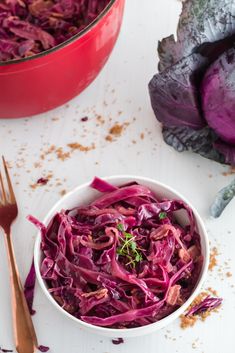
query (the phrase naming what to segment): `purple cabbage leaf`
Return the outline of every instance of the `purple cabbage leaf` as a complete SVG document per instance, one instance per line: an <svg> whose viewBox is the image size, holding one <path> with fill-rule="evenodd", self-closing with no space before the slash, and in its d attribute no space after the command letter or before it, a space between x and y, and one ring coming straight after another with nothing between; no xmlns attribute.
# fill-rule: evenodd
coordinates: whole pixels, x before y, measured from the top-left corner
<svg viewBox="0 0 235 353"><path fill-rule="evenodd" d="M235 9L230 0L203 0L197 1L185 0L182 5L182 11L178 23L177 36L171 35L161 40L158 45L159 63L159 71L152 79L149 84L149 90L152 107L156 117L162 124L162 133L165 142L179 152L190 151L217 162L235 166L235 36ZM221 191L211 209L211 214L216 217L221 213L232 198L233 190L230 185ZM227 194L227 189L230 189L230 197L223 199L223 194Z"/></svg>

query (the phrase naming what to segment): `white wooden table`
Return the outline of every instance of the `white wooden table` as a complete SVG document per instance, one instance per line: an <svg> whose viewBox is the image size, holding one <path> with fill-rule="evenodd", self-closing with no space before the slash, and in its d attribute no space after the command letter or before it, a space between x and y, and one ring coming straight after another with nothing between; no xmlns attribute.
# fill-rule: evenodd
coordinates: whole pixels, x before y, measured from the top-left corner
<svg viewBox="0 0 235 353"><path fill-rule="evenodd" d="M175 188L185 195L199 211L205 222L209 233L211 245L219 248L218 266L209 274L205 287L212 286L224 299L223 307L218 314L214 314L203 323L198 322L193 329L181 330L178 320L161 331L146 337L126 340L124 344L115 347L110 339L91 335L79 329L75 323L66 319L51 306L37 285L34 307L37 311L34 320L40 344L49 345L52 353L144 353L174 353L179 352L230 353L234 351L234 328L235 300L234 277L226 278L226 271L234 272L235 260L235 232L234 201L219 220L211 220L207 211L217 191L233 178L221 174L229 168L188 153L179 154L163 143L159 125L154 116L150 106L147 84L157 69L157 40L174 32L181 6L178 0L127 0L123 27L117 44L107 64L94 83L79 96L66 105L48 113L28 119L0 121L0 152L9 160L20 210L20 214L13 230L14 245L21 276L24 281L31 262L36 231L25 217L30 213L41 219L59 198L62 190L70 190L79 184L91 179L94 175L137 174L155 178ZM0 236L0 345L6 348L14 348L10 304L10 295L6 253L3 238ZM87 147L95 142L96 148L88 152L74 151L70 158L64 161L57 158L54 153L47 155L43 161L40 157L52 144L67 151L67 143L78 142ZM110 142L104 139L115 122L129 122L130 124L116 141ZM37 179L52 173L53 175L48 185L33 189L29 186L35 183ZM97 115L101 115L105 121L104 124L97 123ZM88 122L80 122L83 116L88 116ZM225 268L225 261L229 263L230 270ZM144 139L140 138L140 133L144 133Z"/></svg>

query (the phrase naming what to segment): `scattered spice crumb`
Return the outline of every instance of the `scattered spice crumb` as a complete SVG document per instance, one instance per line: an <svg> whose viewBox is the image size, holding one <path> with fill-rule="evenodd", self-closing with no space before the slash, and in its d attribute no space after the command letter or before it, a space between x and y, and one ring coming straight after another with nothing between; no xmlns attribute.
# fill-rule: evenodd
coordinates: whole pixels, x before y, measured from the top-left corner
<svg viewBox="0 0 235 353"><path fill-rule="evenodd" d="M94 150L95 149L95 145L93 142L91 146L84 146L79 143L75 143L77 142L74 143L70 143L66 145L73 150L74 152L74 150L78 150L83 152L87 152L91 150Z"/></svg>
<svg viewBox="0 0 235 353"><path fill-rule="evenodd" d="M106 140L110 142L114 141L113 140L113 137L120 137L124 129L128 126L129 126L130 123L126 122L122 124L116 123L109 129L109 134L105 137L105 141Z"/></svg>
<svg viewBox="0 0 235 353"><path fill-rule="evenodd" d="M140 137L143 141L144 137L144 133L143 132L140 134Z"/></svg>
<svg viewBox="0 0 235 353"><path fill-rule="evenodd" d="M113 140L112 136L111 135L107 135L105 138L106 141L112 142Z"/></svg>
<svg viewBox="0 0 235 353"><path fill-rule="evenodd" d="M118 111L118 116L122 115L123 112L122 111Z"/></svg>
<svg viewBox="0 0 235 353"><path fill-rule="evenodd" d="M197 346L195 342L192 343L192 348L195 349L197 348Z"/></svg>
<svg viewBox="0 0 235 353"><path fill-rule="evenodd" d="M88 117L86 116L85 116L81 118L81 121L84 122L88 121Z"/></svg>
<svg viewBox="0 0 235 353"><path fill-rule="evenodd" d="M50 154L55 151L56 148L55 145L51 145L43 154L42 153L40 157L43 161L47 155Z"/></svg>
<svg viewBox="0 0 235 353"><path fill-rule="evenodd" d="M64 189L60 191L60 195L63 196L68 192Z"/></svg>
<svg viewBox="0 0 235 353"><path fill-rule="evenodd" d="M106 122L105 121L104 119L101 115L97 115L96 119L99 124L102 125Z"/></svg>
<svg viewBox="0 0 235 353"><path fill-rule="evenodd" d="M232 273L231 272L227 272L226 275L228 277L232 277Z"/></svg>
<svg viewBox="0 0 235 353"><path fill-rule="evenodd" d="M180 318L180 326L182 329L186 329L186 328L194 326L194 325L198 319L196 316L189 316L181 315Z"/></svg>
<svg viewBox="0 0 235 353"><path fill-rule="evenodd" d="M213 247L211 251L210 256L209 269L211 272L216 265L217 267L217 261L218 251L216 247Z"/></svg>
<svg viewBox="0 0 235 353"><path fill-rule="evenodd" d="M34 168L39 168L43 165L39 162L35 162L34 164Z"/></svg>
<svg viewBox="0 0 235 353"><path fill-rule="evenodd" d="M235 167L229 167L231 168L227 171L222 173L223 176L229 176L235 174Z"/></svg>
<svg viewBox="0 0 235 353"><path fill-rule="evenodd" d="M54 121L58 121L60 119L57 117L52 117L52 119L50 120Z"/></svg>
<svg viewBox="0 0 235 353"><path fill-rule="evenodd" d="M123 125L117 124L115 124L111 129L110 127L109 133L112 135L116 136L116 137L121 135L121 134L123 130Z"/></svg>
<svg viewBox="0 0 235 353"><path fill-rule="evenodd" d="M70 152L64 152L62 148L63 147L58 147L60 148L57 148L55 152L56 152L56 154L57 158L63 161L67 160L66 159L70 158Z"/></svg>
<svg viewBox="0 0 235 353"><path fill-rule="evenodd" d="M209 293L215 296L218 296L218 292L210 287L208 287L207 290Z"/></svg>
<svg viewBox="0 0 235 353"><path fill-rule="evenodd" d="M132 143L135 144L136 144L136 140L132 140Z"/></svg>

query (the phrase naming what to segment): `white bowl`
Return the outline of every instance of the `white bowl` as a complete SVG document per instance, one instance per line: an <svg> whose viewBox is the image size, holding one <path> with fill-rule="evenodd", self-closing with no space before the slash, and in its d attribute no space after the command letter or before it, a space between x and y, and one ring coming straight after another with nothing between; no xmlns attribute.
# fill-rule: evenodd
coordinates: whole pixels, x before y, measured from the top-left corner
<svg viewBox="0 0 235 353"><path fill-rule="evenodd" d="M111 337L133 337L145 335L161 329L180 316L192 302L199 293L206 276L209 260L209 249L208 236L202 220L198 213L190 203L180 194L173 189L155 180L143 177L126 175L122 175L104 178L104 179L117 186L134 180L143 185L148 187L161 198L174 199L180 199L187 203L193 211L197 225L197 229L200 235L202 252L204 260L200 275L197 284L188 300L178 309L166 317L154 323L142 327L126 329L115 329L95 326L82 321L76 318L63 309L54 299L48 291L46 283L42 278L40 272L40 266L42 258L42 253L40 249L40 245L41 237L39 232L36 240L34 252L34 259L37 278L42 289L49 301L66 317L74 321L79 327L100 335ZM90 183L89 182L79 186L59 200L50 211L43 222L47 225L56 212L60 211L62 209L70 209L79 205L85 205L97 198L100 194L99 192L89 187ZM183 212L178 218L181 225L184 221Z"/></svg>

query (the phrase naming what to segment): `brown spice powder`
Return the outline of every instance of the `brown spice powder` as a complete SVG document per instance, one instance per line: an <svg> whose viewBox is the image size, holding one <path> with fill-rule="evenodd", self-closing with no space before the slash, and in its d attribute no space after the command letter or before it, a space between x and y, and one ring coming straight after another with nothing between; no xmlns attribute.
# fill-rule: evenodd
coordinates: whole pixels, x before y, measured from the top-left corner
<svg viewBox="0 0 235 353"><path fill-rule="evenodd" d="M66 145L70 148L74 151L74 150L78 150L83 152L87 152L91 150L94 150L95 149L95 145L94 143L90 146L84 146L79 143L75 143L77 142L73 143L70 143Z"/></svg>
<svg viewBox="0 0 235 353"><path fill-rule="evenodd" d="M230 176L234 174L235 174L235 167L230 167L230 170L226 172L223 172L222 175L225 176Z"/></svg>
<svg viewBox="0 0 235 353"><path fill-rule="evenodd" d="M217 261L218 251L216 247L213 247L211 250L210 256L209 269L211 272L216 265L217 267Z"/></svg>
<svg viewBox="0 0 235 353"><path fill-rule="evenodd" d="M34 168L41 168L42 166L41 162L35 162L34 164Z"/></svg>
<svg viewBox="0 0 235 353"><path fill-rule="evenodd" d="M122 133L127 126L129 126L130 123L126 122L122 124L116 123L109 129L109 133L105 138L105 140L111 142L113 141L115 137L120 137Z"/></svg>
<svg viewBox="0 0 235 353"><path fill-rule="evenodd" d="M45 159L45 157L55 151L56 148L55 145L51 145L46 151L43 151L45 152L41 154L40 158L43 160Z"/></svg>
<svg viewBox="0 0 235 353"><path fill-rule="evenodd" d="M207 291L214 296L218 297L218 292L210 287L209 288L208 286Z"/></svg>
<svg viewBox="0 0 235 353"><path fill-rule="evenodd" d="M110 128L109 132L112 136L113 135L117 137L120 136L123 130L124 126L119 124L115 124L112 128Z"/></svg>
<svg viewBox="0 0 235 353"><path fill-rule="evenodd" d="M63 147L60 147L55 150L55 151L57 158L63 161L64 161L69 158L70 158L70 152L64 152L62 148Z"/></svg>
<svg viewBox="0 0 235 353"><path fill-rule="evenodd" d="M112 136L111 135L107 135L105 138L106 141L112 142L113 140Z"/></svg>
<svg viewBox="0 0 235 353"><path fill-rule="evenodd" d="M96 119L99 124L102 125L105 123L105 119L100 115L97 115Z"/></svg>

